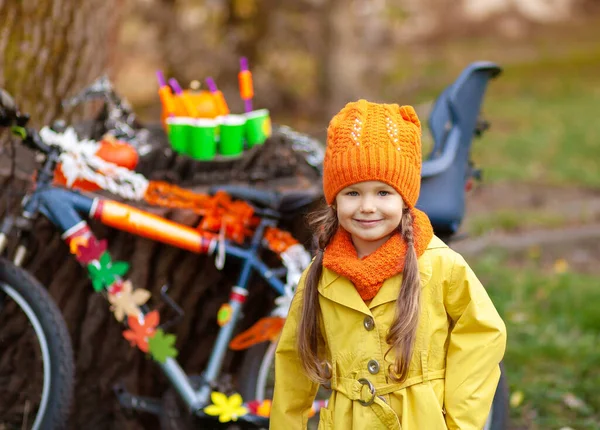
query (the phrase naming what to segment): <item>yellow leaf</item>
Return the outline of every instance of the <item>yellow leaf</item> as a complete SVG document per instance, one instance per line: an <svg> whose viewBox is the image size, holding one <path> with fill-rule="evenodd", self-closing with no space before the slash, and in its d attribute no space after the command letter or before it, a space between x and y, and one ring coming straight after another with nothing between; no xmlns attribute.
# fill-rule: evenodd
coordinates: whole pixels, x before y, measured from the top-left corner
<svg viewBox="0 0 600 430"><path fill-rule="evenodd" d="M217 416L221 415L222 410L221 407L220 407L216 405L210 405L204 408L204 412L208 415L213 416Z"/></svg>
<svg viewBox="0 0 600 430"><path fill-rule="evenodd" d="M228 398L224 393L214 392L211 395L211 400L215 403L204 408L204 412L209 415L219 417L219 421L223 423L231 421L237 421L238 417L248 414L248 409L242 406L243 400L241 396L237 393Z"/></svg>
<svg viewBox="0 0 600 430"><path fill-rule="evenodd" d="M234 418L231 412L221 412L223 413L219 416L219 420L222 424L223 423L229 422L233 420L236 421L237 419L237 417Z"/></svg>
<svg viewBox="0 0 600 430"><path fill-rule="evenodd" d="M229 399L229 406L233 408L238 408L242 405L243 401L243 400L240 394L238 393L234 393Z"/></svg>
<svg viewBox="0 0 600 430"><path fill-rule="evenodd" d="M219 407L224 407L228 405L228 399L226 395L222 393L215 391L214 390L211 394L211 399L214 405L221 406Z"/></svg>
<svg viewBox="0 0 600 430"><path fill-rule="evenodd" d="M249 410L245 407L237 407L232 413L232 417L233 421L237 421L238 418L248 414Z"/></svg>
<svg viewBox="0 0 600 430"><path fill-rule="evenodd" d="M554 272L558 274L562 274L566 272L569 268L569 266L568 262L564 259L559 259L555 261L553 266Z"/></svg>
<svg viewBox="0 0 600 430"><path fill-rule="evenodd" d="M510 406L514 408L516 408L521 405L524 399L524 394L520 391L516 391L511 394L510 399Z"/></svg>

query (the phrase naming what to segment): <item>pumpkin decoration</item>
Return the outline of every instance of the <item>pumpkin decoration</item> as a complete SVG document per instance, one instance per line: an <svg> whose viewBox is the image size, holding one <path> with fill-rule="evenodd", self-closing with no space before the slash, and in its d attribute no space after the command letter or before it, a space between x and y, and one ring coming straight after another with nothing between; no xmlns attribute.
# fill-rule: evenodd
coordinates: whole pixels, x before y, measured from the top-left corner
<svg viewBox="0 0 600 430"><path fill-rule="evenodd" d="M130 170L134 170L138 162L138 155L136 149L131 145L124 141L117 140L112 136L106 134L100 142L100 146L95 155L104 160L119 166L124 167ZM101 189L98 185L87 180L77 179L71 186L72 189L78 189L92 192ZM62 170L62 166L60 162L56 168L55 172L54 185L66 186L67 182Z"/></svg>
<svg viewBox="0 0 600 430"><path fill-rule="evenodd" d="M217 102L214 95L209 91L204 90L202 91L195 91L185 89L187 90L183 90L183 96L191 100L195 107L198 113L197 118L216 118L219 114ZM186 116L183 106L178 106L182 101L176 98L177 106L176 116ZM167 130L166 121L168 114L163 108L161 115L161 122L165 130Z"/></svg>

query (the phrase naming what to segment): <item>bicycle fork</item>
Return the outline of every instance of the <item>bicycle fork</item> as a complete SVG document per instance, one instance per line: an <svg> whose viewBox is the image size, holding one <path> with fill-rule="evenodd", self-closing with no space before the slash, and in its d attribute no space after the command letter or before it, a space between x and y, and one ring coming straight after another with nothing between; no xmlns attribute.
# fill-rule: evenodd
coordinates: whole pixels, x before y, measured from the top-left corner
<svg viewBox="0 0 600 430"><path fill-rule="evenodd" d="M30 233L32 226L31 220L23 216L22 217L14 218L9 216L5 218L0 228L0 255L4 252L8 245L8 236L15 225L19 231L19 241L12 260L13 264L18 267L21 267L27 254L29 243Z"/></svg>

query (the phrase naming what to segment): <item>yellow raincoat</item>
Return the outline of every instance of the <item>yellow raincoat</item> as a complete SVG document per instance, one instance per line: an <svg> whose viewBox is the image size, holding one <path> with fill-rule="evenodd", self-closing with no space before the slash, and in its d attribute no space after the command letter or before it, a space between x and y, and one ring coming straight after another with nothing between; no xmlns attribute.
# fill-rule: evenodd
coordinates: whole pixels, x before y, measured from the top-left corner
<svg viewBox="0 0 600 430"><path fill-rule="evenodd" d="M407 380L399 385L389 378L388 366L393 362L393 352L384 357L388 347L384 339L394 316L395 304L401 282L401 274L388 279L367 306L350 281L325 268L318 287L322 319L321 329L326 342L326 357L332 365L331 395L327 408L321 410L319 429L354 430L394 430L481 429L487 418L500 375L499 364L505 351L506 337L505 326L482 285L461 256L449 248L435 236L418 261L422 288L420 322ZM277 348L276 357L275 391L271 415L271 430L306 429L309 411L318 386L305 376L296 348L297 327L301 311L304 279L301 279Z"/></svg>

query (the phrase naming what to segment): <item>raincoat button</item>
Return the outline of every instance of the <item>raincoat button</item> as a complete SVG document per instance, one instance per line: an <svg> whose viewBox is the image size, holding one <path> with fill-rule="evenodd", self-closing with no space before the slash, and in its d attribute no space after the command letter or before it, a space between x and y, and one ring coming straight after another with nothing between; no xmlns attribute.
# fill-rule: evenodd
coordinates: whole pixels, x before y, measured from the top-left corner
<svg viewBox="0 0 600 430"><path fill-rule="evenodd" d="M366 330L369 331L373 330L375 325L374 322L373 318L369 316L368 316L364 318L364 322L363 323Z"/></svg>
<svg viewBox="0 0 600 430"><path fill-rule="evenodd" d="M374 360L370 360L367 365L368 371L372 374L376 374L379 372L380 368L378 361Z"/></svg>

